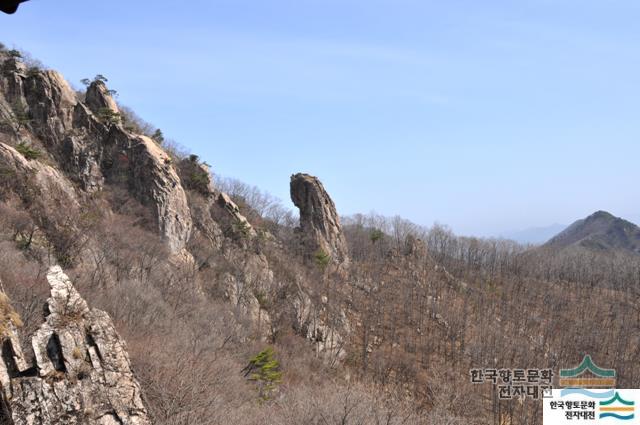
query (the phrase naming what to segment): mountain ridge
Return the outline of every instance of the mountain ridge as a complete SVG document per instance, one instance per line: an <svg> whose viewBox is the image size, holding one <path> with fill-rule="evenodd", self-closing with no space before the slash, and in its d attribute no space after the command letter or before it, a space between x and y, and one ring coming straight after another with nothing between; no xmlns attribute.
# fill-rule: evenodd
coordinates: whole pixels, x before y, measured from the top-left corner
<svg viewBox="0 0 640 425"><path fill-rule="evenodd" d="M576 247L590 250L607 251L620 251L640 254L640 227L629 221L602 210L598 210L585 218L576 221L545 243L542 247L562 250Z"/></svg>

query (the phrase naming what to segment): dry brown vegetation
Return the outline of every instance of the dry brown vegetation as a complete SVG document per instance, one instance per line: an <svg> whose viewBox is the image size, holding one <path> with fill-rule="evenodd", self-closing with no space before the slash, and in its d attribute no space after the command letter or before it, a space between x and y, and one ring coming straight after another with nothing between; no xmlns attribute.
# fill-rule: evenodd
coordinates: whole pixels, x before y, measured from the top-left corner
<svg viewBox="0 0 640 425"><path fill-rule="evenodd" d="M80 291L93 306L108 311L128 344L128 349L151 412L158 424L191 424L232 423L244 424L355 423L421 423L420 415L405 400L377 390L360 380L345 381L345 369L332 367L315 355L313 345L294 333L287 317L279 317L277 311L287 294L265 294L275 323L282 328L267 342L243 311L226 300L217 280L224 272L242 273L242 265L233 263L218 250L204 243L197 250L200 261L193 265L176 264L171 261L164 244L149 230L143 209L114 187L113 192L94 197L84 205L82 226L69 226L70 239L82 242L68 246L73 255L54 243L58 236L45 225L54 222L73 221L76 211L59 209L59 217L49 217L42 225L26 202L7 197L2 201L0 276L13 304L25 323L25 334L40 324L43 300L48 296L44 276L46 267L62 258L70 258L67 271ZM284 380L272 401L260 402L256 388L240 373L248 360L267 344L274 344L284 373ZM286 292L286 282L293 284L294 275L305 274L302 266L257 243L249 249L261 249L272 258L272 267L284 283L281 290ZM104 207L114 204L115 213ZM242 248L243 243L230 240Z"/></svg>
<svg viewBox="0 0 640 425"><path fill-rule="evenodd" d="M0 280L24 326L23 337L41 323L42 305L49 292L43 275L50 264L61 263L89 305L108 311L125 341L152 417L162 425L249 424L541 424L541 401L529 400L498 401L493 387L470 384L470 368L573 368L588 353L600 366L617 369L619 387L636 388L640 381L640 257L613 252L599 254L586 250L554 251L524 247L513 242L458 237L441 225L426 229L402 219L359 215L342 220L352 261L347 274L333 274L326 264L305 262L295 230L296 217L276 199L253 187L233 179L219 179L218 186L232 196L257 233L253 238L226 219L205 197L200 173L187 185L189 206L196 230L187 246L195 261L177 261L157 234L157 224L150 208L133 199L126 185L112 177L101 190L91 194L78 190L79 206L66 201L63 193L38 191L31 174L18 175L9 168L0 168ZM283 378L270 398L261 397L255 383L241 373L251 358L268 346L274 347ZM323 335L302 329L290 312L303 293L309 295L311 316L327 325ZM2 142L17 146L17 135L26 135L32 123L25 121L18 127L0 128ZM190 158L166 141L173 162L190 161L182 172L198 171L198 157ZM56 166L55 159L34 136L32 147L43 153L32 161ZM153 128L124 108L123 113L136 131L152 132ZM322 345L333 338L333 332L342 334L339 350L321 352ZM0 310L17 321L4 299L0 299ZM203 217L214 218L221 229L209 229Z"/></svg>
<svg viewBox="0 0 640 425"><path fill-rule="evenodd" d="M545 252L531 252L511 242L459 238L442 228L422 229L404 220L367 216L349 218L345 226L354 262L348 282L334 280L291 259L297 257L294 239L282 238L288 244L283 251L261 243L247 248L261 251L267 256L280 284L279 293L265 293L267 308L278 330L267 342L240 308L226 301L217 281L224 272L240 273L243 268L206 243L199 245L196 266L174 265L160 240L145 227L146 220L133 199L121 203L117 213L100 214L100 203L127 195L118 192L93 199L85 208L88 223L70 237L81 240L70 275L90 304L109 312L125 339L153 417L162 424L256 423L290 424L499 423L540 424L540 401L497 401L490 387L470 385L468 371L471 367L523 368L557 368L576 364L588 352L601 364L617 368L622 387L634 387L639 378L640 311L637 307L638 273L621 276L617 267L606 268L607 261L622 261L620 256L601 258L602 265L587 255L547 256ZM51 242L43 235L47 233L18 201L7 198L2 202L0 276L27 328L39 324L40 306L46 294L43 273L50 260ZM327 317L344 311L353 322L343 362L317 355L312 343L295 334L287 318L279 316L288 288L301 278L319 293L331 294ZM240 374L247 361L268 343L275 347L285 378L272 401L259 402L255 387ZM249 209L247 202L243 211L260 216L255 225L279 228L273 221ZM625 256L625 268L638 270L638 260ZM580 281L581 273L601 276L600 281ZM278 234L287 235L292 231L283 226ZM426 241L426 250L416 238Z"/></svg>
<svg viewBox="0 0 640 425"><path fill-rule="evenodd" d="M360 216L350 221L349 238L359 242L354 251L362 257L363 280L371 283L376 294L355 302L375 324L374 328L362 329L361 348L374 339L382 342L369 353L363 349L359 364L361 368L369 370L377 382L386 382L390 379L416 385L416 391L427 389L425 400L434 399L433 405L471 416L474 411L486 413L480 422L532 424L541 422L541 403L532 400L500 402L494 398L490 387L470 385L468 372L470 368L550 368L557 372L562 367L578 364L585 354L591 354L597 362L617 369L619 388L634 388L640 383L639 369L640 318L638 314L638 288L640 284L640 261L636 256L619 253L598 254L587 251L559 252L526 248L509 241L460 238L440 226L425 230L404 221ZM404 248L398 243L409 234L420 235L427 243L429 256L411 259L399 254ZM364 246L379 244L366 238L374 229L384 229L388 237L385 248L367 252ZM397 255L395 260L386 261L380 257L389 249ZM449 392L451 397L437 398Z"/></svg>

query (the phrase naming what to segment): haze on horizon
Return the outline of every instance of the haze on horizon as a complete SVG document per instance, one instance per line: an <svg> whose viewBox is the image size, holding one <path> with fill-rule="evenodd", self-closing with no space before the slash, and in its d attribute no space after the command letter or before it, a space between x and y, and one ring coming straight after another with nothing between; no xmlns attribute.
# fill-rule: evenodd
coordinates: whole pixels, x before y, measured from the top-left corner
<svg viewBox="0 0 640 425"><path fill-rule="evenodd" d="M556 223L567 224L601 209L634 221L640 212L640 199L631 184L640 180L638 111L640 63L640 3L625 0L609 3L576 0L501 2L391 0L257 1L193 1L178 7L167 1L116 1L91 4L77 0L61 2L34 0L23 5L15 16L0 16L0 42L26 50L78 86L80 79L100 73L108 77L110 87L120 92L119 100L210 164L216 174L239 178L288 201L288 177L298 170L320 176L342 214L373 211L386 215L399 215L421 224L446 223L459 233L487 236Z"/></svg>

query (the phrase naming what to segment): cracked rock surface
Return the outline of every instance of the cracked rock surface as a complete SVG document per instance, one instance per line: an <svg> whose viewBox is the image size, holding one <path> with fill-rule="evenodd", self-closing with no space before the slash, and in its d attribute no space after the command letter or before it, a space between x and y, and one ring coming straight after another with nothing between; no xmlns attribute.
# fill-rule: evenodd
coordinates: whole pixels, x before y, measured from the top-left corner
<svg viewBox="0 0 640 425"><path fill-rule="evenodd" d="M0 422L16 425L97 424L104 425L143 425L151 423L142 399L140 386L133 375L124 340L117 333L110 317L105 312L95 309L90 309L59 266L54 266L48 271L47 278L52 293L45 306L45 321L30 339L35 356L34 364L27 364L15 328L9 328L3 339L0 365L3 405L0 411Z"/></svg>

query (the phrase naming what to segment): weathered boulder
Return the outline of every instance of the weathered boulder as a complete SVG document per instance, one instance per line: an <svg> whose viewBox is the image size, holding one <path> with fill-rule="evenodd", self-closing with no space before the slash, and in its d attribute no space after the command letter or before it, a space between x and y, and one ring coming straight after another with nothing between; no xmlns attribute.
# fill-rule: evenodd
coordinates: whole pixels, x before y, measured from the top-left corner
<svg viewBox="0 0 640 425"><path fill-rule="evenodd" d="M51 290L51 295L45 306L46 320L31 338L36 364L25 365L20 345L14 329L9 329L4 337L2 354L11 352L11 356L3 355L0 364L0 377L8 376L9 382L2 382L2 408L0 416L15 425L93 424L112 425L122 424L139 425L151 424L142 398L140 386L133 375L125 343L116 331L110 318L105 312L90 308L73 286L60 267L56 266L49 270L47 277Z"/></svg>
<svg viewBox="0 0 640 425"><path fill-rule="evenodd" d="M300 230L302 238L302 243L309 258L320 255L329 255L333 264L343 267L347 265L349 260L347 243L340 224L340 220L334 204L318 178L303 173L299 173L291 176L290 191L292 201L300 211Z"/></svg>
<svg viewBox="0 0 640 425"><path fill-rule="evenodd" d="M95 80L88 87L85 97L85 104L96 114L100 114L105 111L109 111L116 114L119 113L119 109L109 90L103 81L99 80Z"/></svg>

